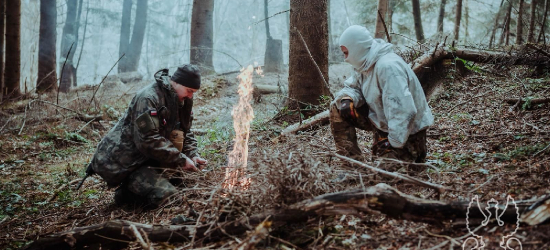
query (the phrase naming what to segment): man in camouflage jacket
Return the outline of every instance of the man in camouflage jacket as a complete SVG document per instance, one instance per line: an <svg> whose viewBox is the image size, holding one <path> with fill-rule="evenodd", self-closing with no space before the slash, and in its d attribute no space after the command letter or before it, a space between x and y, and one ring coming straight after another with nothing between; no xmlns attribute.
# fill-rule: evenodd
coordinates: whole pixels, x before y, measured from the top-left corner
<svg viewBox="0 0 550 250"><path fill-rule="evenodd" d="M195 65L185 65L179 68L170 79L167 70L162 70L155 74L156 82L140 90L132 100L126 112L118 122L100 142L91 163L92 170L102 177L110 187L119 186L115 194L115 203L120 205L134 201L154 206L158 206L171 196L177 192L175 187L162 175L163 169L182 169L188 171L198 171L198 167L207 163L197 154L197 142L191 130L193 95L200 87L200 73ZM171 141L171 137L180 137L179 143Z"/></svg>

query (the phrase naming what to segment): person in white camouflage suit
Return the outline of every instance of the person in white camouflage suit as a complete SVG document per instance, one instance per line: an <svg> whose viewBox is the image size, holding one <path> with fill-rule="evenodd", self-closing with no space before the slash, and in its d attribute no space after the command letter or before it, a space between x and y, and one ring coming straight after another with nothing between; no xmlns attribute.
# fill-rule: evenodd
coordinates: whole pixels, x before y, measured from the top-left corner
<svg viewBox="0 0 550 250"><path fill-rule="evenodd" d="M341 36L339 42L346 61L354 67L354 75L345 81L344 86L335 96L335 100L331 103L330 114L331 130L339 153L360 160L365 160L357 143L356 128L374 132L374 140L372 150L373 156L396 159L407 162L424 163L427 152L426 139L426 129L434 123L434 119L425 97L423 90L415 74L407 63L399 56L393 52L392 45L380 39L374 39L368 30L362 26L354 25L346 29Z"/></svg>

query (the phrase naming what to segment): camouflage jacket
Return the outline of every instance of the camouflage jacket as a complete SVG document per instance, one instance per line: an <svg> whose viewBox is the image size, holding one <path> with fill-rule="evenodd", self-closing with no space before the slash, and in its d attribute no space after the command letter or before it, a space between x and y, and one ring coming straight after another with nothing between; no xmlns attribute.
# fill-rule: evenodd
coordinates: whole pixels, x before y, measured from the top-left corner
<svg viewBox="0 0 550 250"><path fill-rule="evenodd" d="M139 91L133 99L124 115L100 142L97 148L91 163L94 172L98 174L112 187L119 185L133 171L143 165L145 161L155 161L164 167L171 167L182 166L185 162L187 157L191 158L197 156L197 142L190 130L192 122L192 99L186 100L183 104L179 102L177 96L167 79L158 79L156 82ZM182 153L168 139L174 129L182 129L185 135Z"/></svg>

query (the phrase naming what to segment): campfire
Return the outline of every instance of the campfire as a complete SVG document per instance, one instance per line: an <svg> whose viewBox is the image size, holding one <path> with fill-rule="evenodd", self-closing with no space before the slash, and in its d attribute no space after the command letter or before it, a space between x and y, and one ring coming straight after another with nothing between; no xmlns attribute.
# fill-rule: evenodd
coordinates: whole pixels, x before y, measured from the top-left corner
<svg viewBox="0 0 550 250"><path fill-rule="evenodd" d="M235 132L234 145L232 150L229 154L229 160L225 175L225 179L223 187L227 189L232 189L236 187L241 187L246 189L250 184L250 180L245 175L245 171L247 166L248 152L248 144L250 132L250 124L254 116L253 109L250 103L252 99L253 86L252 85L252 77L254 70L253 66L250 64L247 68L243 68L237 78L239 79L239 84L238 88L239 100L232 110L233 124Z"/></svg>

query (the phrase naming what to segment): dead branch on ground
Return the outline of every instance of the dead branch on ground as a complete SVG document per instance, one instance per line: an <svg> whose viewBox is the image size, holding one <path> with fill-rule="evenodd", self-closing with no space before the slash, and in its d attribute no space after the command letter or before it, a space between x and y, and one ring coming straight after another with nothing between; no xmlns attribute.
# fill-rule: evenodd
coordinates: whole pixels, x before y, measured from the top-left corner
<svg viewBox="0 0 550 250"><path fill-rule="evenodd" d="M326 194L294 204L284 209L274 209L262 213L221 224L219 228L208 231L212 225L151 225L121 220L115 220L96 225L77 228L71 230L41 237L24 249L28 250L81 248L101 245L103 248L116 249L127 247L127 243L138 240L131 227L136 228L152 242L188 242L194 236L205 241L213 241L228 237L227 234L234 235L241 235L266 221L271 222L270 226L274 230L290 223L303 223L314 217L336 215L350 215L361 216L365 214L384 214L392 218L435 224L439 224L443 221L460 220L465 219L468 214L470 223L475 224L485 220L485 215L481 212L488 206L484 203L479 207L474 203L468 212L469 202L446 202L422 199L402 193L387 184L381 183L377 185L362 189ZM503 213L500 219L508 223L515 223L517 219L517 212L514 206L498 207ZM520 214L531 204L518 204Z"/></svg>

